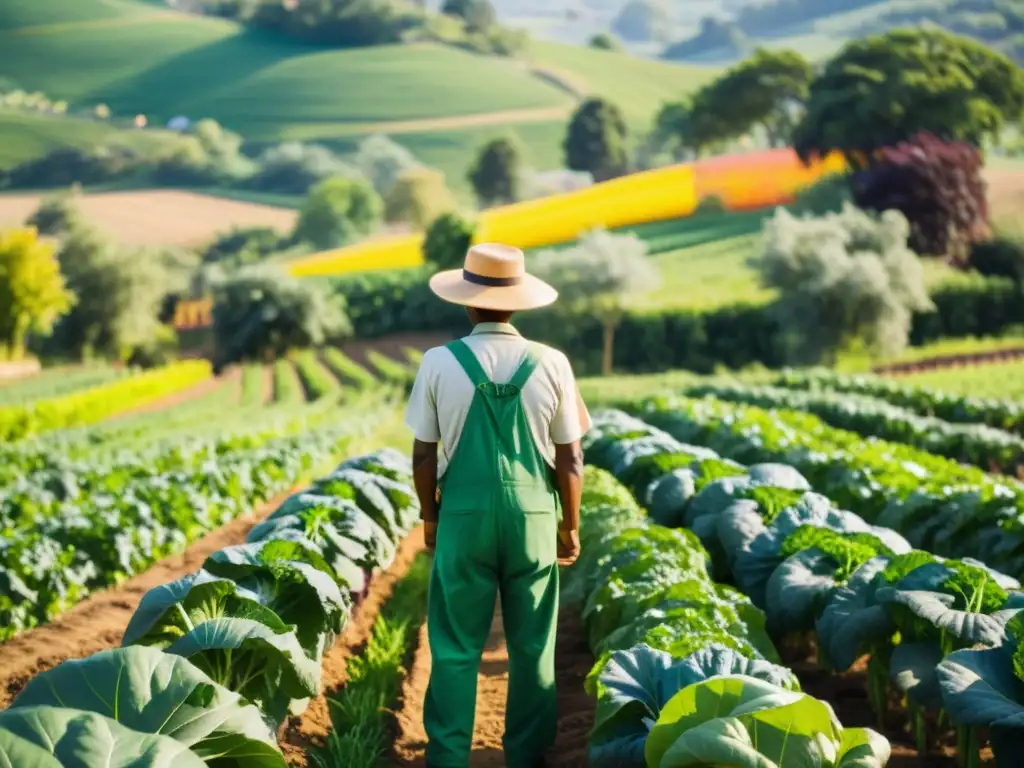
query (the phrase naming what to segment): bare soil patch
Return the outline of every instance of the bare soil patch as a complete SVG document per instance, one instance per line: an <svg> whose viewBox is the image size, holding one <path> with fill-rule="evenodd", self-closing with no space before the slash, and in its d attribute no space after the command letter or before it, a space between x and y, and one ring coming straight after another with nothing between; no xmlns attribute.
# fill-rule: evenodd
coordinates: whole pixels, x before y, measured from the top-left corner
<svg viewBox="0 0 1024 768"><path fill-rule="evenodd" d="M594 661L584 642L578 615L579 606L568 606L561 611L556 654L556 671L560 711L556 744L548 754L549 764L561 768L586 768L587 739L593 723L594 703L583 689L584 680ZM500 611L496 615L482 660L478 681L475 727L470 764L474 768L502 768L505 764L502 746L508 682L508 658ZM426 624L420 632L420 644L402 692L403 707L397 716L398 731L394 747L394 763L403 768L425 768L426 735L423 726L423 704L430 673L430 657Z"/></svg>
<svg viewBox="0 0 1024 768"><path fill-rule="evenodd" d="M149 589L171 582L199 569L210 554L224 547L242 543L251 528L274 511L289 495L298 490L298 486L266 502L249 514L238 518L194 543L181 554L166 558L119 587L96 593L50 623L24 633L0 645L0 708L6 707L32 677L70 659L78 659L109 648L119 647L124 630L142 597Z"/></svg>
<svg viewBox="0 0 1024 768"><path fill-rule="evenodd" d="M78 197L78 204L84 217L121 242L130 245L200 245L210 240L217 234L238 227L271 227L283 232L293 228L297 215L294 210L253 203L242 202L175 190L138 191L83 194ZM44 195L37 194L0 195L0 227L21 225L37 208Z"/></svg>
<svg viewBox="0 0 1024 768"><path fill-rule="evenodd" d="M329 698L334 697L347 681L347 661L361 652L371 635L372 629L381 610L391 596L396 584L406 575L415 558L424 548L422 528L416 528L400 545L394 561L387 570L373 575L367 593L354 609L348 625L332 649L325 654L322 667L321 694L311 701L309 707L302 716L289 718L279 733L279 744L290 766L305 766L310 764L308 753L310 749L323 747L332 728Z"/></svg>
<svg viewBox="0 0 1024 768"><path fill-rule="evenodd" d="M371 367L367 359L367 352L372 350L403 363L407 363L404 349L411 348L424 351L437 346L442 346L452 341L454 337L451 333L426 332L416 333L395 334L373 339L353 340L340 346L345 355L362 365Z"/></svg>
<svg viewBox="0 0 1024 768"><path fill-rule="evenodd" d="M873 372L877 374L894 375L916 373L948 368L965 367L987 364L1004 363L1024 358L1024 347L944 356L909 362L874 367Z"/></svg>

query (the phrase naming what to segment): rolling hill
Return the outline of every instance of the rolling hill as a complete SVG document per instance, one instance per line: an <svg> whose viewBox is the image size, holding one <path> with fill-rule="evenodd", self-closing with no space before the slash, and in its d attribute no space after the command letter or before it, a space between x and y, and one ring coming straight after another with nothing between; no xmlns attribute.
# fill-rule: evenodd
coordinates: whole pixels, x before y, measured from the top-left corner
<svg viewBox="0 0 1024 768"><path fill-rule="evenodd" d="M185 14L138 0L35 0L0 9L0 78L69 102L73 108L106 103L117 116L145 114L155 126L174 116L211 117L244 136L252 148L287 139L320 142L345 150L368 133L387 133L448 174L453 187L461 186L474 149L485 139L514 132L527 148L531 165L545 170L559 165L565 124L575 105L585 95L602 93L618 101L636 129L646 128L662 100L679 96L711 78L714 70L639 59L625 55L538 41L519 59L480 56L452 47L434 44L393 45L358 49L336 49L310 46L245 29L231 21ZM8 164L18 153L9 149L4 158ZM96 130L83 128L83 137Z"/></svg>

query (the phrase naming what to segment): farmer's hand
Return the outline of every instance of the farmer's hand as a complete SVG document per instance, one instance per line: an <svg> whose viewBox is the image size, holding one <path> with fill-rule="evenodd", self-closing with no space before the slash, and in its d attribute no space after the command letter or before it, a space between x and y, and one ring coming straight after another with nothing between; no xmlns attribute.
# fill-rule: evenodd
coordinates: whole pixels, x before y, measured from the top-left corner
<svg viewBox="0 0 1024 768"><path fill-rule="evenodd" d="M424 522L424 535L426 547L427 550L433 552L436 546L437 530L437 522Z"/></svg>
<svg viewBox="0 0 1024 768"><path fill-rule="evenodd" d="M565 530L559 529L558 534L557 551L558 565L562 567L570 566L575 563L579 556L581 547L577 530Z"/></svg>

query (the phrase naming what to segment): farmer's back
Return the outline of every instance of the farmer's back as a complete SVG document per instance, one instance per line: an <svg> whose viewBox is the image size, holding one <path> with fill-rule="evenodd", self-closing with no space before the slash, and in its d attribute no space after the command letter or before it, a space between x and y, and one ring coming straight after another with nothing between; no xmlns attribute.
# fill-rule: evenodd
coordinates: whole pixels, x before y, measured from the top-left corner
<svg viewBox="0 0 1024 768"><path fill-rule="evenodd" d="M500 275L508 267L524 274L521 251L486 245L484 253L467 255L467 269L438 275L449 284L431 285L442 298L472 305L473 334L425 354L409 402L406 420L415 433L414 467L429 546L435 549L429 596L428 625L433 667L423 712L428 737L427 766L442 768L468 768L479 663L492 620L496 596L500 595L509 657L509 691L504 748L508 767L531 768L542 764L544 751L553 741L557 716L554 668L559 562L570 564L578 554L578 509L583 465L578 442L589 423L567 359L560 352L523 339L508 321L512 310L539 306L549 287L524 288L518 280Z"/></svg>

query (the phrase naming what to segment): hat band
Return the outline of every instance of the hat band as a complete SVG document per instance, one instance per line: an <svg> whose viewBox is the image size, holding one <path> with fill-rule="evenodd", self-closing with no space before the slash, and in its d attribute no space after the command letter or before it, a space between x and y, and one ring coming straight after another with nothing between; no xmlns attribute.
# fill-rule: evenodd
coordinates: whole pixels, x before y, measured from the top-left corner
<svg viewBox="0 0 1024 768"><path fill-rule="evenodd" d="M490 287L500 287L513 286L522 283L523 278L521 276L505 277L492 277L483 275L463 269L463 279L472 284Z"/></svg>

